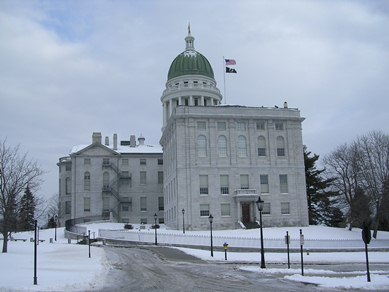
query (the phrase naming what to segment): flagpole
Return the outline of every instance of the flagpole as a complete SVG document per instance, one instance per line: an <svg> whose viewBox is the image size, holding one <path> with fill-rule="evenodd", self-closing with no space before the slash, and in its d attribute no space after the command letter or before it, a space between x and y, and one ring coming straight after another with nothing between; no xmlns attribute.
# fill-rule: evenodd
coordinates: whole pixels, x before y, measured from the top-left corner
<svg viewBox="0 0 389 292"><path fill-rule="evenodd" d="M226 91L226 86L225 82L226 84L225 79L226 72L225 65L225 58L223 55L223 67L224 83L224 104L226 104L226 98L227 100Z"/></svg>

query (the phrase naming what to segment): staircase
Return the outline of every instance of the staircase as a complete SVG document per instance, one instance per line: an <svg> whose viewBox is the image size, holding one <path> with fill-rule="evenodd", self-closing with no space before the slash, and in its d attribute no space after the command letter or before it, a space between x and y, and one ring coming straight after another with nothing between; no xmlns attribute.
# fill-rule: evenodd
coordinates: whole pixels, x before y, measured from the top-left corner
<svg viewBox="0 0 389 292"><path fill-rule="evenodd" d="M243 224L245 225L246 229L251 229L260 228L260 225L256 222L244 222Z"/></svg>

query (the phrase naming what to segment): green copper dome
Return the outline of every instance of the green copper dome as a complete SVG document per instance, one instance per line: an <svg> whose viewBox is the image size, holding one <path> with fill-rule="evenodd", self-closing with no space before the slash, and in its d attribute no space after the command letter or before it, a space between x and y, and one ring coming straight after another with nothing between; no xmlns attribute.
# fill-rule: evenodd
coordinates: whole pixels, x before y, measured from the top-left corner
<svg viewBox="0 0 389 292"><path fill-rule="evenodd" d="M201 54L196 51L192 50L193 51L185 51L177 56L172 63L169 70L168 75L168 80L179 76L188 75L201 75L209 77L214 79L214 75L213 70L208 60Z"/></svg>
<svg viewBox="0 0 389 292"><path fill-rule="evenodd" d="M188 34L189 35L185 38L186 44L186 50L177 56L172 63L169 70L168 75L168 80L177 77L187 75L202 75L214 79L214 75L213 70L207 58L200 53L194 50L194 37L190 33L190 28Z"/></svg>

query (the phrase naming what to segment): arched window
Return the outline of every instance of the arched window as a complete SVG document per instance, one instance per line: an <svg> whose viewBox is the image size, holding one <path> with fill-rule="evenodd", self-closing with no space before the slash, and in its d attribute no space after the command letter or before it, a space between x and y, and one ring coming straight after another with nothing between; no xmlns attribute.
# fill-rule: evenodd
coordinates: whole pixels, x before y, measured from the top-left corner
<svg viewBox="0 0 389 292"><path fill-rule="evenodd" d="M89 191L90 189L90 172L85 172L84 175L84 190Z"/></svg>
<svg viewBox="0 0 389 292"><path fill-rule="evenodd" d="M246 137L241 135L241 136L238 137L238 156L241 157L247 157L247 146Z"/></svg>
<svg viewBox="0 0 389 292"><path fill-rule="evenodd" d="M107 171L103 173L103 187L104 189L109 188L109 184L110 178L109 174Z"/></svg>
<svg viewBox="0 0 389 292"><path fill-rule="evenodd" d="M207 144L206 137L203 135L199 135L197 139L197 153L198 157L206 157L207 155Z"/></svg>
<svg viewBox="0 0 389 292"><path fill-rule="evenodd" d="M279 136L278 135L276 143L277 145L277 156L285 156L285 142L283 137Z"/></svg>
<svg viewBox="0 0 389 292"><path fill-rule="evenodd" d="M266 156L266 141L265 137L261 136L259 136L258 139L258 156Z"/></svg>
<svg viewBox="0 0 389 292"><path fill-rule="evenodd" d="M219 136L218 141L218 153L219 157L227 157L227 138L224 136Z"/></svg>

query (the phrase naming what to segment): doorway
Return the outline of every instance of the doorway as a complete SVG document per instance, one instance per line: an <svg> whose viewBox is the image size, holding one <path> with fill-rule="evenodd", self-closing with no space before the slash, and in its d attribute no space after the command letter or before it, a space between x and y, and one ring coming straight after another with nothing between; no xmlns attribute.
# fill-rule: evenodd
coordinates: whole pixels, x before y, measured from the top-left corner
<svg viewBox="0 0 389 292"><path fill-rule="evenodd" d="M245 223L249 223L250 221L250 203L242 203L242 222Z"/></svg>

